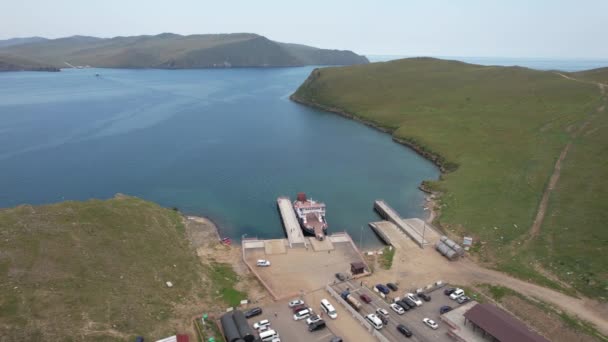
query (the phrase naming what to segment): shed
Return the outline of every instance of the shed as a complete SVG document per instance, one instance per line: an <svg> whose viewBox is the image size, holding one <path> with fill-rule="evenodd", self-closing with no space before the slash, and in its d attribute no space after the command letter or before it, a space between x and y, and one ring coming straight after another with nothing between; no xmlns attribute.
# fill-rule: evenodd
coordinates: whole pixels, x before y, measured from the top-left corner
<svg viewBox="0 0 608 342"><path fill-rule="evenodd" d="M525 324L501 309L491 304L483 303L474 306L464 314L465 320L465 325L470 324L473 326L473 330L480 331L485 336L489 335L495 340L502 342L550 342L540 335L530 330Z"/></svg>
<svg viewBox="0 0 608 342"><path fill-rule="evenodd" d="M240 334L237 327L232 315L232 311L223 315L220 319L221 325L222 325L222 329L227 342L235 342L241 338Z"/></svg>
<svg viewBox="0 0 608 342"><path fill-rule="evenodd" d="M241 338L247 342L253 342L255 338L253 332L242 311L236 309L233 313L233 319L236 325L239 332Z"/></svg>
<svg viewBox="0 0 608 342"><path fill-rule="evenodd" d="M365 263L361 262L353 262L349 265L351 265L351 273L354 275L364 273L365 271L366 266Z"/></svg>
<svg viewBox="0 0 608 342"><path fill-rule="evenodd" d="M177 337L177 342L189 342L189 336L184 334L178 334Z"/></svg>

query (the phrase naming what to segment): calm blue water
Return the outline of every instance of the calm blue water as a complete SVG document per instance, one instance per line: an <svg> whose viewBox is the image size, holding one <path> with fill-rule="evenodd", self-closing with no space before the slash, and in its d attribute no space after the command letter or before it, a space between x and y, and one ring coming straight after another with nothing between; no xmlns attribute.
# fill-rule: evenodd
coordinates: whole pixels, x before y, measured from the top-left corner
<svg viewBox="0 0 608 342"><path fill-rule="evenodd" d="M276 198L281 195L295 196L296 192L303 191L327 204L330 231L348 230L356 241L363 225L364 244L370 245L378 243L366 224L377 218L372 210L373 200L383 197L406 217L423 216L422 204L423 196L416 188L423 179L436 179L440 173L433 165L406 148L392 142L390 136L336 115L313 110L290 101L288 97L308 75L312 68L208 70L65 70L60 73L0 73L0 207L9 207L24 203L39 204L68 200L85 200L91 198L108 198L119 192L140 197L193 214L210 216L219 223L223 234L237 239L246 232L249 236L268 237L284 236L276 208Z"/></svg>
<svg viewBox="0 0 608 342"><path fill-rule="evenodd" d="M431 56L433 57L452 60L457 60L469 63L483 65L516 66L520 66L540 70L558 70L571 72L591 69L604 67L608 67L608 59L572 59L538 58L517 58L495 57L482 57L450 56ZM411 57L417 56L379 55L368 55L368 59L373 62L379 62Z"/></svg>

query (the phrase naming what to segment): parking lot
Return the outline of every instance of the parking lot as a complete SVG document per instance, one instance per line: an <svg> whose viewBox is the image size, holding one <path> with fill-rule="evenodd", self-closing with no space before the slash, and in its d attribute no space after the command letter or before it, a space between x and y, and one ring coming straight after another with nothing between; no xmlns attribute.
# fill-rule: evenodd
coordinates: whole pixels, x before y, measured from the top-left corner
<svg viewBox="0 0 608 342"><path fill-rule="evenodd" d="M338 336L342 337L345 342L375 342L376 340L350 316L346 314L342 308L333 300L329 296L325 290L320 290L309 293L303 298L307 305L313 309L314 314L321 314L320 301L323 298L328 298L336 308L338 314L338 318L334 320L323 314L327 327L318 331L309 332L306 320L294 321L292 309L288 307L289 300L281 300L262 307L264 313L248 320L251 326L256 322L266 319L270 320L272 329L278 332L281 340L291 342L329 342L333 337Z"/></svg>
<svg viewBox="0 0 608 342"><path fill-rule="evenodd" d="M256 248L246 249L245 260L256 272L258 277L266 284L277 299L285 299L322 288L328 283L334 280L334 274L338 272L348 273L350 269L350 263L362 261L361 257L349 242L334 242L332 250L316 251L312 248L290 248L284 249L279 253L269 253L268 248ZM271 261L271 267L256 267L256 263L259 258Z"/></svg>
<svg viewBox="0 0 608 342"><path fill-rule="evenodd" d="M431 302L423 302L422 306L410 310L401 315L399 315L391 309L387 301L379 296L376 292L371 290L365 286L361 286L361 281L347 281L332 285L332 288L339 293L348 289L361 302L362 306L359 312L362 316L375 312L377 308L383 308L389 312L389 322L380 331L386 338L392 341L403 341L405 338L396 328L398 324L404 324L413 334L411 341L441 341L450 342L453 340L447 335L448 327L441 321L439 310L441 306L447 305L456 308L459 304L443 294L443 290L439 289L428 294L432 297ZM440 327L436 330L431 329L423 323L423 318L429 318L435 321ZM402 297L409 289L400 289L396 292L390 292L389 297ZM369 304L364 303L359 297L362 294L367 294L373 301Z"/></svg>

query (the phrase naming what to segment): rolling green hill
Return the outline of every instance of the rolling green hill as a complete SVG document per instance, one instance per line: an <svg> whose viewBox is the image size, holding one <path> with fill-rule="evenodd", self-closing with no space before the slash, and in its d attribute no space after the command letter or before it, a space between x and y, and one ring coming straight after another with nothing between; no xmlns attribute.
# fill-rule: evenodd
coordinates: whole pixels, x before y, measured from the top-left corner
<svg viewBox="0 0 608 342"><path fill-rule="evenodd" d="M73 65L114 68L169 68L173 69L227 67L275 67L313 65L347 65L368 63L366 58L349 51L328 50L299 45L274 42L262 36L246 33L226 34L193 35L185 36L167 33L154 36L117 37L105 39L93 37L77 36L10 46L0 49L0 55L2 53L45 62L57 67L66 67L66 62Z"/></svg>
<svg viewBox="0 0 608 342"><path fill-rule="evenodd" d="M21 206L9 209L0 209L0 341L132 341L135 335L144 335L147 339L171 335L181 328L192 326L191 318L204 307L208 310L221 303L215 297L221 282L228 283L229 272L218 281L214 281L219 264L202 265L187 238L180 214L139 199L122 195L106 201L66 202L42 206ZM173 281L173 288L166 288L165 281Z"/></svg>
<svg viewBox="0 0 608 342"><path fill-rule="evenodd" d="M453 236L472 235L477 242L473 249L481 261L522 278L567 291L572 287L590 296L608 299L608 269L606 262L608 235L605 224L608 220L608 181L606 177L608 154L608 121L606 112L597 113L601 100L598 85L568 79L555 73L516 67L483 66L429 58L414 58L389 62L347 67L315 69L291 98L297 101L350 116L389 131L395 139L412 146L441 166L445 172L439 181L425 181L426 188L440 192L438 224ZM561 169L561 177L548 198L546 214L538 232L534 233L531 228L558 157L570 142L570 147Z"/></svg>
<svg viewBox="0 0 608 342"><path fill-rule="evenodd" d="M60 71L58 68L48 65L34 61L23 58L10 55L4 55L0 54L0 71Z"/></svg>
<svg viewBox="0 0 608 342"><path fill-rule="evenodd" d="M605 68L600 68L588 70L577 72L570 73L570 76L590 81L598 82L603 83L608 85L608 67L603 67Z"/></svg>

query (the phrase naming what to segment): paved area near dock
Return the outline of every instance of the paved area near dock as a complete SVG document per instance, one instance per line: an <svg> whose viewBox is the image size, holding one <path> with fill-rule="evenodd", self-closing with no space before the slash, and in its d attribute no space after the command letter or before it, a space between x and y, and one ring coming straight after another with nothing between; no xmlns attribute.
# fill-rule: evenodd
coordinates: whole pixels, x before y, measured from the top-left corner
<svg viewBox="0 0 608 342"><path fill-rule="evenodd" d="M336 272L350 273L350 262L363 261L360 255L350 242L333 242L333 249L325 251L315 251L310 247L287 248L284 253L274 254L266 254L266 248L245 248L245 261L253 268L261 279L272 291L277 298L282 298L301 295L321 288L334 281ZM257 259L268 259L271 263L271 267L256 267ZM254 245L247 242L249 246Z"/></svg>
<svg viewBox="0 0 608 342"><path fill-rule="evenodd" d="M309 238L310 245L311 245L314 251L324 251L333 250L334 248L333 244L330 239L327 238L322 241L320 241L314 238Z"/></svg>

